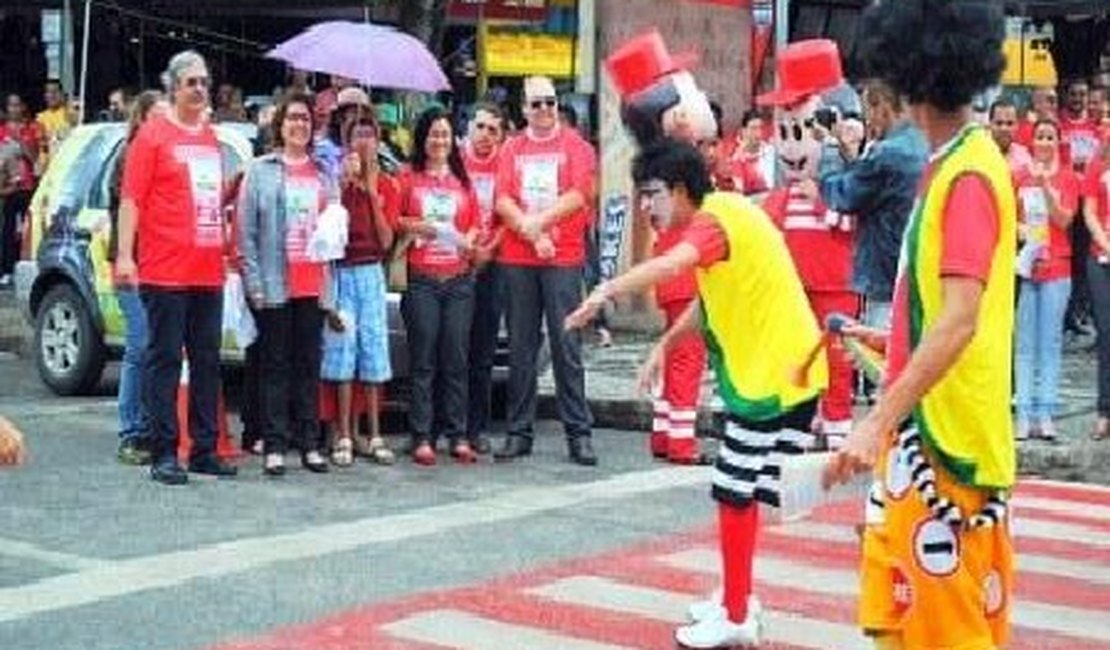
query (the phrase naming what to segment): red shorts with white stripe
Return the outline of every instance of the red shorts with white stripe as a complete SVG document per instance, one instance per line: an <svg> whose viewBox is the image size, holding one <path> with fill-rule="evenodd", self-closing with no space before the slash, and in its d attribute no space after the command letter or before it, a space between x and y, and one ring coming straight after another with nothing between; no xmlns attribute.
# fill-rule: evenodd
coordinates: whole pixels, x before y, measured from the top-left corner
<svg viewBox="0 0 1110 650"><path fill-rule="evenodd" d="M651 446L653 455L666 458L675 462L690 462L698 457L698 444L695 436L697 415L702 379L707 360L707 353L704 340L699 332L691 332L673 342L667 351L663 375L663 387L655 401L655 413ZM668 329L681 316L690 303L685 301L667 303L661 306L665 313Z"/></svg>

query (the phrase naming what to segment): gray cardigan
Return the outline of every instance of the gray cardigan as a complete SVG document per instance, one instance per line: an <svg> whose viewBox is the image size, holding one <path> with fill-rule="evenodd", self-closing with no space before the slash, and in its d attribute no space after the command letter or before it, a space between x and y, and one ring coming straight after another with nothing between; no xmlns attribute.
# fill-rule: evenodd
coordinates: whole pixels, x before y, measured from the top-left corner
<svg viewBox="0 0 1110 650"><path fill-rule="evenodd" d="M261 293L265 306L280 306L288 301L286 272L287 266L285 245L287 233L285 186L285 166L281 154L268 154L258 158L249 166L240 188L236 220L237 241L242 261L242 276L247 297ZM337 185L317 162L318 177L330 203L339 201Z"/></svg>

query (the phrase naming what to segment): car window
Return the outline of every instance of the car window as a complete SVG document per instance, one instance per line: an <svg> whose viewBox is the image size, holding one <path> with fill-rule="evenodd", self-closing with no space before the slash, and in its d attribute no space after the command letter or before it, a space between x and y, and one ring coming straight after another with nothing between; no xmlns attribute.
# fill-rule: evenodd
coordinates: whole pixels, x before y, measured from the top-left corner
<svg viewBox="0 0 1110 650"><path fill-rule="evenodd" d="M110 158L122 139L124 129L122 125L118 127L105 127L93 136L75 158L63 177L58 180L52 204L56 209L64 206L74 211L79 210L90 198L91 189L101 178L104 173L106 160Z"/></svg>
<svg viewBox="0 0 1110 650"><path fill-rule="evenodd" d="M120 155L123 155L125 148L123 138L120 138L110 150L99 170L96 179L91 186L87 205L91 208L98 209L108 209L110 201L110 185L112 177L112 172Z"/></svg>

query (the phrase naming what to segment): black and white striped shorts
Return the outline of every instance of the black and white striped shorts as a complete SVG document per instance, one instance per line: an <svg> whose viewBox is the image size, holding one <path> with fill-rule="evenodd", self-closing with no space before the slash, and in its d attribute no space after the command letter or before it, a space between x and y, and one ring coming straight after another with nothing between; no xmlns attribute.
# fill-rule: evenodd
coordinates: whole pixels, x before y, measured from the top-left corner
<svg viewBox="0 0 1110 650"><path fill-rule="evenodd" d="M783 457L800 454L813 445L814 436L810 432L811 423L816 413L817 401L812 399L771 420L754 421L730 415L727 420L713 475L712 495L716 500L739 506L746 506L754 500L777 508L780 504L780 483Z"/></svg>

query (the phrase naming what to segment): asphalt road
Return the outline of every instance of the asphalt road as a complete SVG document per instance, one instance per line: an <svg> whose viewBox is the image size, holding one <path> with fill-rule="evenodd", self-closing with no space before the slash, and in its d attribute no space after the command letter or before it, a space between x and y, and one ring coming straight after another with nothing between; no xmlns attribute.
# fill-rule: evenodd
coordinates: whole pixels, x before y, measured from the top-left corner
<svg viewBox="0 0 1110 650"><path fill-rule="evenodd" d="M593 470L568 464L558 426L543 422L533 458L509 465L458 466L442 457L437 468L419 468L404 460L389 469L364 463L320 477L295 468L283 480L264 479L257 458L248 458L234 481L196 480L181 489L152 484L143 470L115 462L115 403L109 396L62 400L47 394L27 362L0 356L0 410L26 430L32 454L28 466L0 473L0 646L5 650L283 650L332 649L594 650L674 647L670 636L685 603L714 586L716 570L713 537L714 508L708 498L706 469L668 467L648 460L642 432L603 430L594 435L602 464ZM1110 491L1033 484L1022 487L1026 517L1033 517L1018 546L1030 556L1017 649L1110 648L1110 626L1103 615L1110 607ZM813 520L768 528L759 590L773 612L770 648L818 648L844 650L866 647L850 623L854 574L853 505L843 504Z"/></svg>

